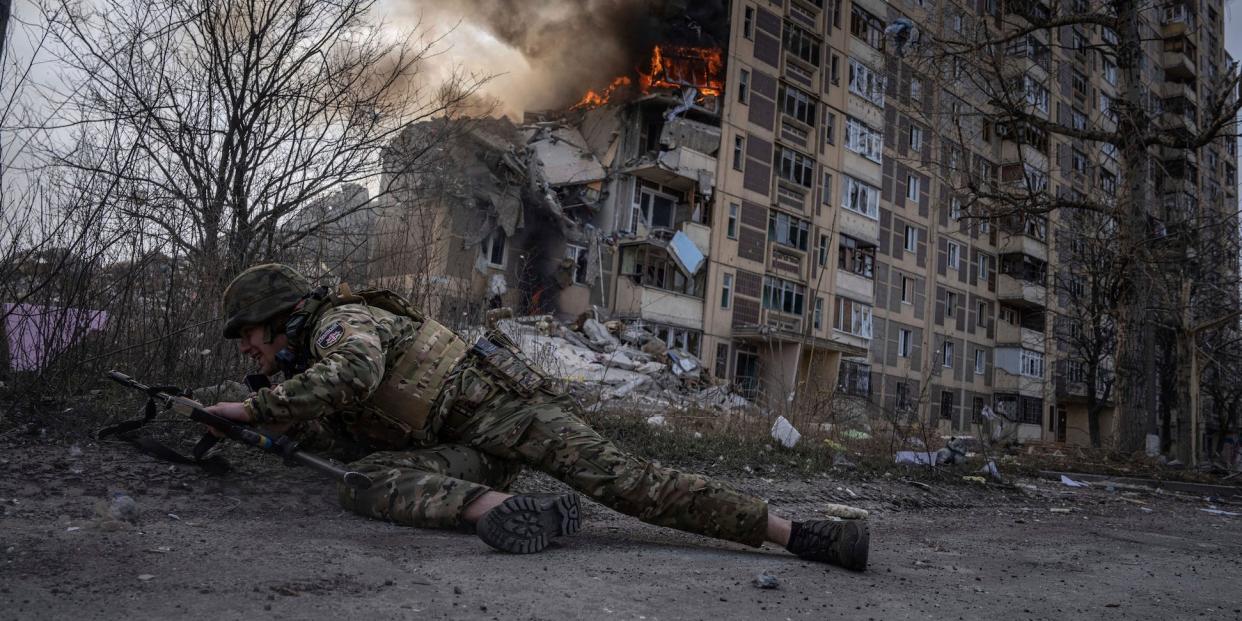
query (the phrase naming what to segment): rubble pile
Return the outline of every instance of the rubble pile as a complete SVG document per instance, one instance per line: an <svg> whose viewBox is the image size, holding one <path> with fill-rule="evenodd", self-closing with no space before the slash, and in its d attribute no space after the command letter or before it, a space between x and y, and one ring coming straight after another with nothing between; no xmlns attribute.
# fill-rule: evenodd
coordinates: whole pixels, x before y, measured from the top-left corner
<svg viewBox="0 0 1242 621"><path fill-rule="evenodd" d="M695 355L683 349L669 347L639 322L601 321L588 312L571 324L563 324L547 315L498 320L495 326L512 338L526 354L552 376L564 382L571 392L598 402L592 408L601 408L610 402L614 406L622 407L627 405L681 409L704 409L722 412L754 408L748 400L730 392L726 386L717 385Z"/></svg>

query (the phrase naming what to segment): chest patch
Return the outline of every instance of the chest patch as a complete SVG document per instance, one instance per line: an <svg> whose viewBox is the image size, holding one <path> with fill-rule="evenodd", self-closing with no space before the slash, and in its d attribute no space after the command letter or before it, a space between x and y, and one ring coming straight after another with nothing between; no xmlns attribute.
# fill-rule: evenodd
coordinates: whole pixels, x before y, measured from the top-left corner
<svg viewBox="0 0 1242 621"><path fill-rule="evenodd" d="M321 332L316 339L316 345L321 348L328 348L340 341L345 332L345 328L340 321L335 321Z"/></svg>

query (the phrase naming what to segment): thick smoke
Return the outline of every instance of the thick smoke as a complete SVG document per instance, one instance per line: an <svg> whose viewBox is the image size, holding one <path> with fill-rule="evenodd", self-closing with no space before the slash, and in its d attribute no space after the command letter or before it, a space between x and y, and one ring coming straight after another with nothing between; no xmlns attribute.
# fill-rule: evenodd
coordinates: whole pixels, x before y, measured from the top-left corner
<svg viewBox="0 0 1242 621"><path fill-rule="evenodd" d="M617 75L632 74L638 67L644 67L655 44L668 43L723 48L727 42L728 0L691 1L687 0L419 0L417 7L442 17L457 18L485 30L523 55L534 73L511 93L492 92L510 105L527 109L560 107L572 104L589 88L602 89ZM468 58L469 50L455 50Z"/></svg>

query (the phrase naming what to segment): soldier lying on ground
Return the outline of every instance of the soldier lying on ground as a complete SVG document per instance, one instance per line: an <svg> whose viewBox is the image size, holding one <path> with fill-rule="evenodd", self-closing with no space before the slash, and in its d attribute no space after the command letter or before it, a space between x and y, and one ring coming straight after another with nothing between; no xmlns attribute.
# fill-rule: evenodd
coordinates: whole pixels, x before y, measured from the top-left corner
<svg viewBox="0 0 1242 621"><path fill-rule="evenodd" d="M870 541L866 522L856 520L795 522L770 514L766 503L704 477L661 467L624 453L581 420L576 403L552 388L541 372L502 334L495 331L471 346L441 324L427 318L398 296L387 292L314 289L308 280L287 266L266 263L244 271L224 293L225 334L269 376L281 371L284 382L260 390L244 402L223 402L207 408L218 415L288 433L307 447L351 460L351 468L370 475L376 483L366 491L340 487L340 504L359 514L416 527L473 529L489 546L511 553L539 552L552 538L579 530L579 507L576 493L514 495L504 492L523 467L538 468L605 505L649 523L758 547L768 540L803 558L864 570Z"/></svg>

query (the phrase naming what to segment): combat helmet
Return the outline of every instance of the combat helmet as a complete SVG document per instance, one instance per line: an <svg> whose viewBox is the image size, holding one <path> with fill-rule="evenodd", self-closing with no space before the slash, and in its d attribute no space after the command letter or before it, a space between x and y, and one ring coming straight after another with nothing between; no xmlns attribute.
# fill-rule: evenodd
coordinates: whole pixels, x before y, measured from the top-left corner
<svg viewBox="0 0 1242 621"><path fill-rule="evenodd" d="M312 288L310 281L293 269L285 265L271 263L253 266L240 273L227 287L223 296L223 311L226 321L223 333L226 338L233 339L240 338L242 326L261 325L294 307Z"/></svg>

